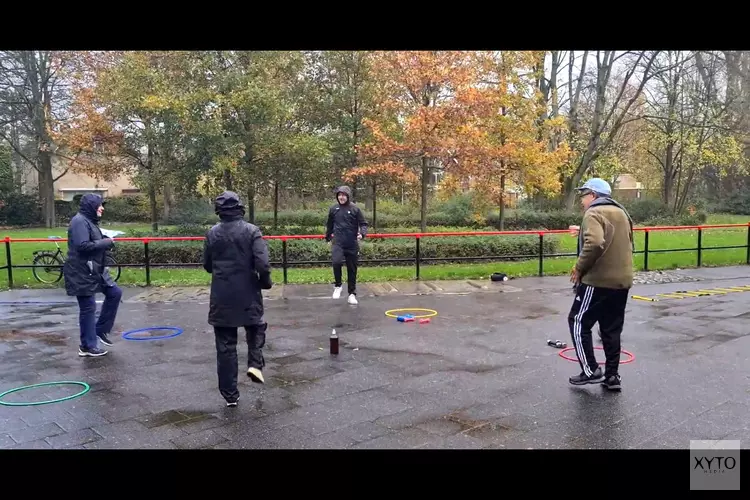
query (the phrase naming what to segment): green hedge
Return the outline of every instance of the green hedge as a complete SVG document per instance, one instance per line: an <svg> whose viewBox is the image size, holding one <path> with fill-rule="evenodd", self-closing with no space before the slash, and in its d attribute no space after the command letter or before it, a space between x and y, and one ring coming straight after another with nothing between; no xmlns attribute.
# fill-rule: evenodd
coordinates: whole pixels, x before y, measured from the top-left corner
<svg viewBox="0 0 750 500"><path fill-rule="evenodd" d="M175 237L204 236L211 225L184 224L186 225L160 227L158 231L135 229L126 230L126 236L131 237ZM266 236L301 235L325 235L325 226L310 227L296 226L261 227L262 234ZM497 231L492 227L485 227L433 226L427 228L427 232L434 233L492 231ZM392 228L378 228L374 230L371 227L367 234L398 233L419 233L420 229L416 227L394 227Z"/></svg>
<svg viewBox="0 0 750 500"><path fill-rule="evenodd" d="M442 258L496 256L538 256L538 236L508 236L486 237L462 237L426 238L421 240L420 249L423 258ZM203 242L157 242L149 243L149 252L150 262L154 264L177 264L202 262ZM415 254L415 240L410 238L397 239L373 239L362 242L360 250L360 260L390 259L413 259ZM287 261L329 261L331 257L330 248L323 240L288 240ZM114 255L120 264L142 264L144 257L143 243L127 242L116 243ZM282 261L282 242L278 240L267 240L271 261ZM544 242L544 253L550 254L559 252L556 239L548 238Z"/></svg>
<svg viewBox="0 0 750 500"><path fill-rule="evenodd" d="M322 231L327 219L327 208L291 211L283 210L278 212L278 227L273 227L273 211L256 211L254 222L267 234L308 234ZM468 198L459 196L454 199L434 205L427 217L427 224L432 232L437 228L460 227L473 230L498 227L498 212L494 210L481 220L474 220ZM560 210L540 211L522 209L508 211L505 218L504 230L566 229L571 225L580 225L581 216L580 209L569 212ZM702 212L692 215L674 216L670 209L657 200L644 199L625 203L635 223L641 225L694 225L704 223L707 215ZM196 227L211 225L218 221L211 204L205 200L189 199L180 202L172 209L168 218L162 222L171 225L184 225ZM150 222L150 210L147 197L141 195L108 198L106 220L116 222ZM409 205L395 205L391 203L382 203L377 214L377 230L384 232L393 232L407 228L414 232L421 224L418 210L409 210ZM368 222L372 225L372 212L364 211ZM161 214L163 209L160 198L158 210ZM738 201L736 210L741 210L742 201ZM28 213L22 210L19 215Z"/></svg>
<svg viewBox="0 0 750 500"><path fill-rule="evenodd" d="M5 193L0 193L0 198L3 202L0 207L0 225L15 226L31 226L41 224L43 220L41 216L41 206L37 195L31 195L14 192L7 192Z"/></svg>

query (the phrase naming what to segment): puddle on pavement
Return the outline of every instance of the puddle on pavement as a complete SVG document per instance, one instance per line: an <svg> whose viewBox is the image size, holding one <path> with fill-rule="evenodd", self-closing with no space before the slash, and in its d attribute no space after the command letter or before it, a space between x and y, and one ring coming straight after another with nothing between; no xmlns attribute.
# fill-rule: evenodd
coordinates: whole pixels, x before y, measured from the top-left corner
<svg viewBox="0 0 750 500"><path fill-rule="evenodd" d="M511 427L494 421L473 419L468 417L463 416L459 413L452 413L441 417L445 420L459 425L461 429L461 432L469 436L475 437L479 434L487 435L489 433L497 434L515 430Z"/></svg>
<svg viewBox="0 0 750 500"><path fill-rule="evenodd" d="M7 331L0 331L0 340L19 342L27 340L33 340L40 341L52 346L63 346L67 344L67 337L52 333L45 332L45 333L26 330L20 330L15 329Z"/></svg>
<svg viewBox="0 0 750 500"><path fill-rule="evenodd" d="M273 387L285 387L302 385L311 383L311 381L308 377L298 376L287 374L280 373L273 376L269 382L268 380L266 385Z"/></svg>

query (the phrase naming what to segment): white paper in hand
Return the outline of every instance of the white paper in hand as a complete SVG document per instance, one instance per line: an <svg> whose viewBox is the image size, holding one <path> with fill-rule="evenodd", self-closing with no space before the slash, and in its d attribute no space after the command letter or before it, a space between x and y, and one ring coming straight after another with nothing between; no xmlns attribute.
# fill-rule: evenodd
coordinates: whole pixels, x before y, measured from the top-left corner
<svg viewBox="0 0 750 500"><path fill-rule="evenodd" d="M113 238L126 234L122 231L116 231L104 229L101 229L101 233L105 236L110 237L108 238Z"/></svg>

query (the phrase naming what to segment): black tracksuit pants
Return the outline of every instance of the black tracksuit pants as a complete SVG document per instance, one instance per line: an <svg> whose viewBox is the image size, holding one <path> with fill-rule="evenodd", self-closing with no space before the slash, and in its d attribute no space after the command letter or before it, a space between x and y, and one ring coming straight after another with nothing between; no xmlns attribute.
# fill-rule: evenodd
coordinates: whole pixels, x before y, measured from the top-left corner
<svg viewBox="0 0 750 500"><path fill-rule="evenodd" d="M238 333L238 327L222 327L214 326L216 344L219 390L222 396L229 402L236 401L240 395L237 386L238 372L238 357L237 353ZM245 326L246 338L248 349L248 368L252 367L262 369L265 365L262 349L264 347L267 327L267 323L259 325Z"/></svg>
<svg viewBox="0 0 750 500"><path fill-rule="evenodd" d="M332 259L334 278L334 284L337 288L342 286L342 267L345 261L347 270L347 282L349 294L356 294L356 282L358 266L358 254L359 250L357 244L353 247L342 247L334 242L332 245Z"/></svg>
<svg viewBox="0 0 750 500"><path fill-rule="evenodd" d="M621 349L621 334L623 329L625 312L629 289L611 289L594 287L581 283L577 288L576 295L568 317L568 321L573 345L583 372L589 376L599 367L595 357L592 336L592 329L595 324L599 323L604 352L606 359L604 375L608 377L612 375L617 375L619 366Z"/></svg>

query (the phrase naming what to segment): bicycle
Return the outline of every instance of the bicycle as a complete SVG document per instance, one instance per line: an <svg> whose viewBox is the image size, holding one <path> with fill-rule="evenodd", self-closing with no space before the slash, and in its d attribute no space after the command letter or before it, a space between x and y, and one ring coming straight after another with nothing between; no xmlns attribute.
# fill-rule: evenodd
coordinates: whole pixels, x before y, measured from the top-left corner
<svg viewBox="0 0 750 500"><path fill-rule="evenodd" d="M57 249L55 252L40 250L34 251L33 268L33 274L36 280L43 283L55 283L59 282L63 275L62 267L66 259L65 255L56 240L61 240L62 238L58 236L49 236L48 239L55 242ZM111 270L116 270L112 275L113 280L117 282L121 274L121 268L112 255L108 251L105 257L106 266ZM50 281L46 281L40 275L38 271L40 268L56 277Z"/></svg>

